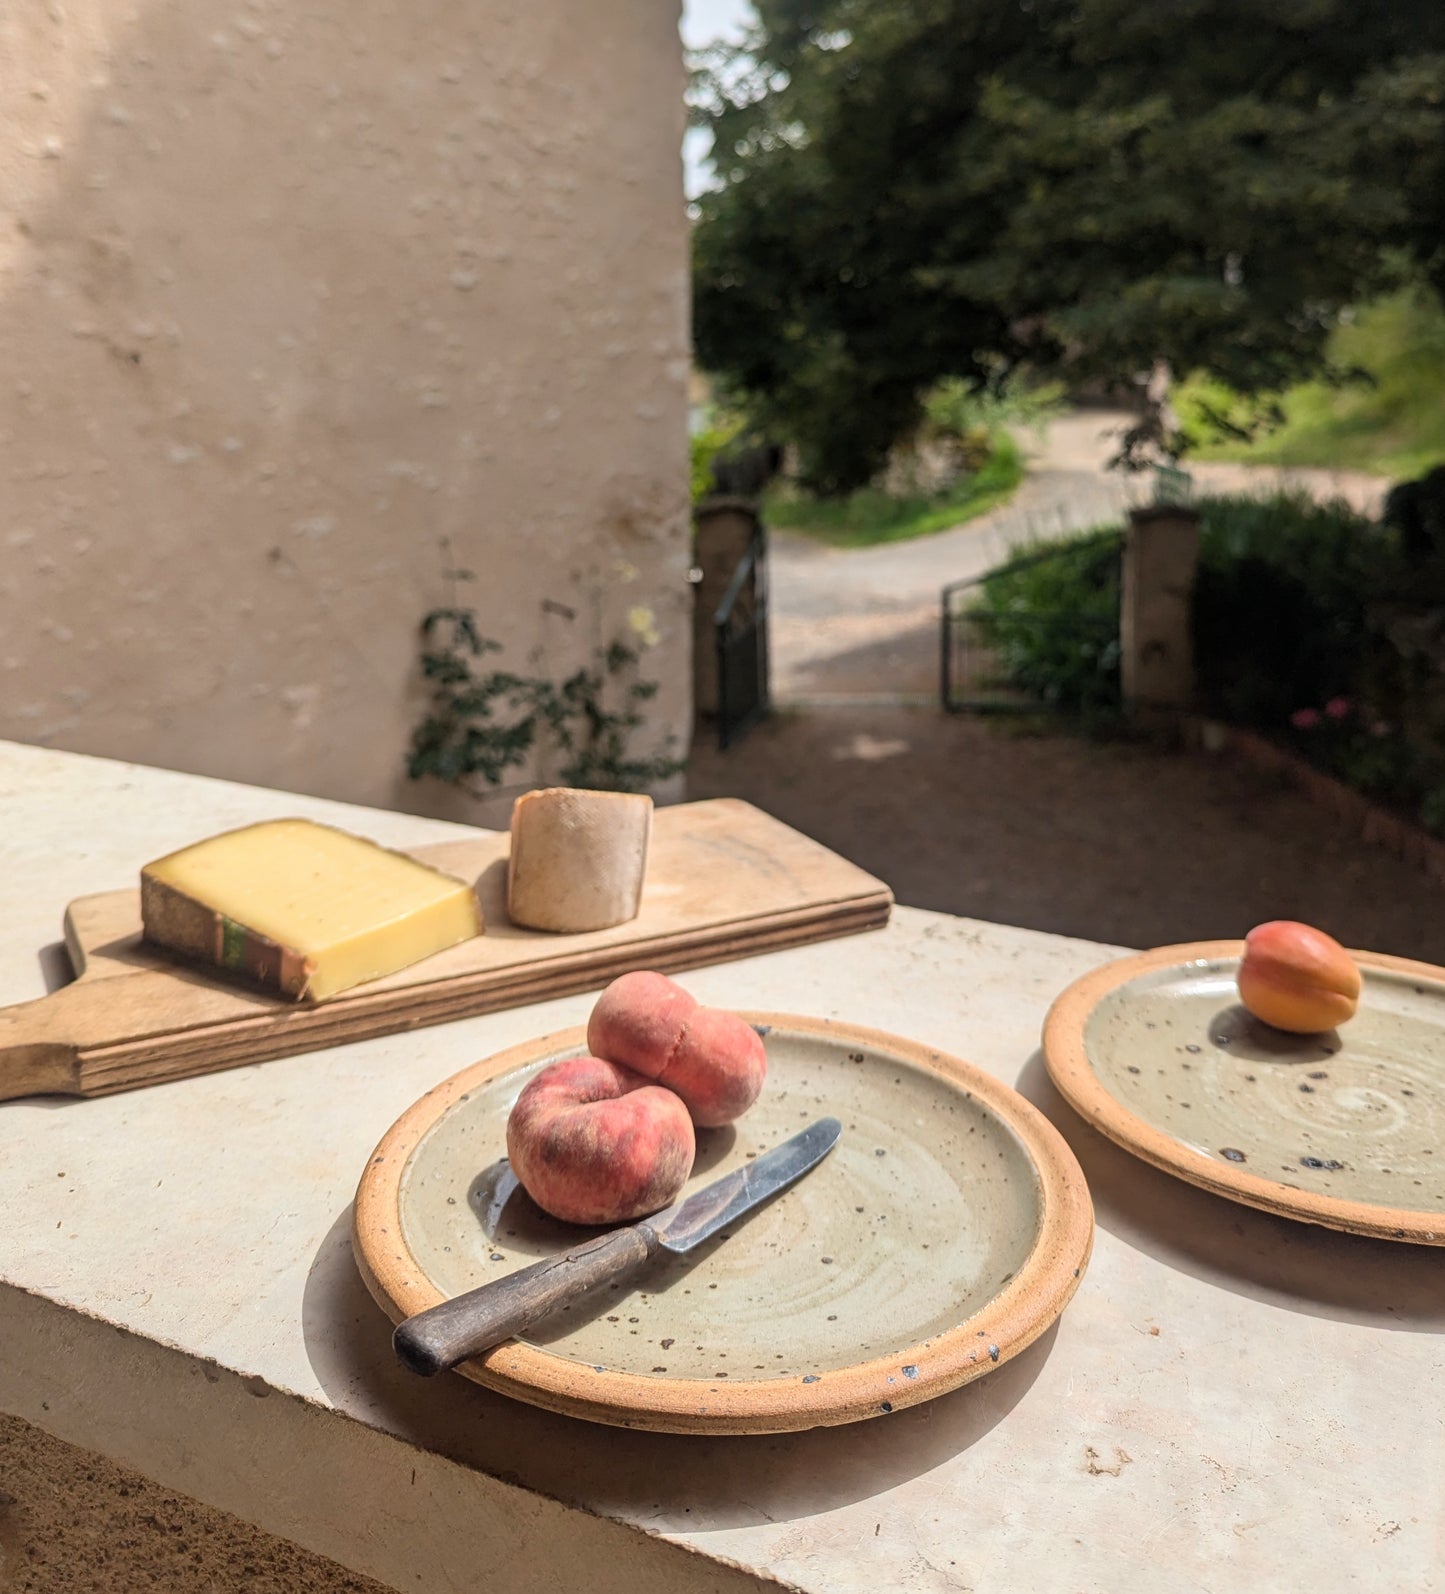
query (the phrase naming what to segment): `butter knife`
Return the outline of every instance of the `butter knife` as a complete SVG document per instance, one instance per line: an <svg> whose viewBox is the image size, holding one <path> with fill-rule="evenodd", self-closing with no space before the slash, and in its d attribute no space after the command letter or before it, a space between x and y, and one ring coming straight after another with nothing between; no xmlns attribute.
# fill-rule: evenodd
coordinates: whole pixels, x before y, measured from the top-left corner
<svg viewBox="0 0 1445 1594"><path fill-rule="evenodd" d="M766 1153L645 1220L607 1232L564 1253L547 1258L406 1319L394 1330L393 1347L402 1365L422 1376L432 1376L519 1334L550 1311L603 1286L633 1278L661 1251L682 1256L772 1198L818 1165L842 1134L840 1121L826 1116Z"/></svg>

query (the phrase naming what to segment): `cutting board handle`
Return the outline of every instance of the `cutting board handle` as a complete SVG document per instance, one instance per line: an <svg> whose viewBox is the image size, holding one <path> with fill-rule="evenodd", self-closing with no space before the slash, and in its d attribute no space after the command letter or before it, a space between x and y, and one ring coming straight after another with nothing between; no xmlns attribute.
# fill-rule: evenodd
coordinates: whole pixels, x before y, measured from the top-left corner
<svg viewBox="0 0 1445 1594"><path fill-rule="evenodd" d="M142 1037L146 1050L162 1054L170 1037L211 1019L218 1005L230 1016L237 996L225 986L198 978L178 978L174 970L142 969L124 978L79 979L42 998L0 1009L0 1101L39 1093L94 1094L123 1085L98 1086L92 1075L96 1062L128 1037ZM259 996L242 997L264 1012L286 1006Z"/></svg>
<svg viewBox="0 0 1445 1594"><path fill-rule="evenodd" d="M79 1032L72 1022L91 1006L89 992L69 984L44 997L0 1009L0 1101L40 1093L72 1093L78 1090Z"/></svg>

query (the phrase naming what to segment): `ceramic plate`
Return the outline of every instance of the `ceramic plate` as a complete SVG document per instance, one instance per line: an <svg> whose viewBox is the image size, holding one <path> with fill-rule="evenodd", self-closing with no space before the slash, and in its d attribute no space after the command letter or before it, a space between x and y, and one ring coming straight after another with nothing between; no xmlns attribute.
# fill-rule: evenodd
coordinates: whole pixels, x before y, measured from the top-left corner
<svg viewBox="0 0 1445 1594"><path fill-rule="evenodd" d="M851 1421L900 1409L965 1383L1015 1356L1052 1324L1078 1285L1092 1239L1092 1209L1080 1169L1057 1131L1013 1090L957 1059L877 1031L782 1015L747 1014L748 1021L768 1027L768 1086L754 1109L729 1129L702 1131L690 1189L706 1184L829 1113L843 1121L843 1137L825 1161L776 1200L686 1258L660 1258L631 1291L575 1308L461 1367L466 1375L524 1401L609 1424L681 1432L773 1432ZM394 1321L576 1243L586 1232L546 1218L518 1188L505 1159L505 1123L521 1087L546 1063L586 1051L581 1029L555 1034L480 1062L433 1090L403 1116L380 1144L361 1181L355 1210L355 1254L372 1293Z"/></svg>
<svg viewBox="0 0 1445 1594"><path fill-rule="evenodd" d="M1360 1234L1445 1245L1445 969L1369 952L1353 952L1364 978L1360 1009L1351 1022L1323 1035L1292 1036L1253 1019L1238 1003L1234 981L1244 943L1230 940L1161 948L1097 969L1061 994L1049 1014L1043 1039L1047 1066L1060 1091L1086 1119L1123 1147L1162 1169L1229 1198L1286 1216Z"/></svg>

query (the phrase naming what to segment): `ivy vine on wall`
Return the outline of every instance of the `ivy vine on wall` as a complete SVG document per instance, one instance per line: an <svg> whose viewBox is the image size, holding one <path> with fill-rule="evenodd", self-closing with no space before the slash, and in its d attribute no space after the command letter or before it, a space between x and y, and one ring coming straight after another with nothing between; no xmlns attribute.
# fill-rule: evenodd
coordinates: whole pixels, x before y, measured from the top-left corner
<svg viewBox="0 0 1445 1594"><path fill-rule="evenodd" d="M536 758L547 779L562 785L592 789L641 791L682 771L684 764L672 755L673 737L649 754L635 755L631 744L646 724L645 706L657 695L658 682L639 678L640 650L621 638L595 650L592 660L558 682L541 675L524 675L502 667L493 657L504 650L499 642L481 633L474 608L456 601L427 613L421 625L420 670L431 691L427 712L413 732L406 768L411 779L433 778L466 788L477 779L499 788L506 774ZM452 571L457 580L469 579L468 571ZM573 613L559 605L548 605L554 612Z"/></svg>

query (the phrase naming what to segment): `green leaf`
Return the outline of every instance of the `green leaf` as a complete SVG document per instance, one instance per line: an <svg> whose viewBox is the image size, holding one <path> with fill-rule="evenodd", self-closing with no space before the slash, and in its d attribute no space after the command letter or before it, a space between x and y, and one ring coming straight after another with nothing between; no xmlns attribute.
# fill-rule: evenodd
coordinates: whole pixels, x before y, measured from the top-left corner
<svg viewBox="0 0 1445 1594"><path fill-rule="evenodd" d="M646 723L633 704L656 696L657 683L617 679L638 662L638 651L621 638L598 650L594 664L580 666L561 683L500 668L477 674L469 659L499 650L500 644L480 634L473 610L450 608L431 611L422 621L421 675L433 688L427 712L414 730L405 766L411 779L434 778L459 785L478 775L493 786L543 747L542 732L555 753L565 759L562 775L570 783L625 790L673 774L682 766L662 755L640 759L629 754L628 737ZM620 693L624 707L614 710L606 701L609 692Z"/></svg>
<svg viewBox="0 0 1445 1594"><path fill-rule="evenodd" d="M701 197L694 237L694 330L699 359L733 409L798 451L805 483L830 496L865 485L920 422L927 393L943 378L981 387L1034 374L1130 389L1159 360L1181 375L1196 371L1246 397L1276 393L1329 366L1328 343L1342 310L1394 285L1402 264L1445 286L1445 9L1435 0L1201 0L1142 7L1133 0L767 0L746 51L715 56L694 85L717 149L719 188ZM1153 446L1175 445L1156 427Z"/></svg>

